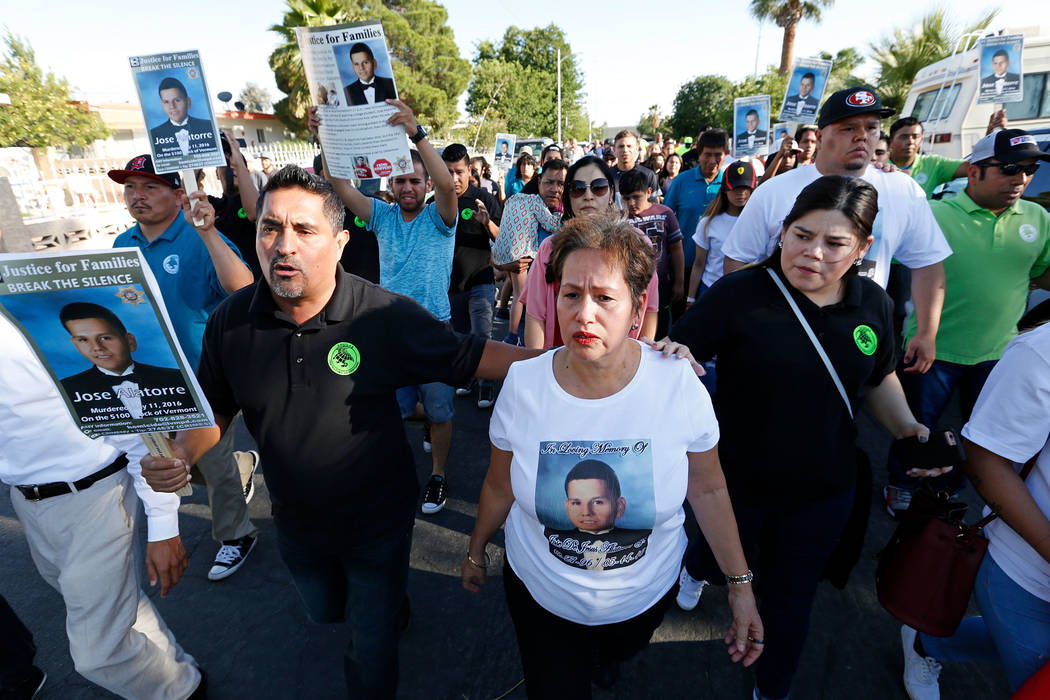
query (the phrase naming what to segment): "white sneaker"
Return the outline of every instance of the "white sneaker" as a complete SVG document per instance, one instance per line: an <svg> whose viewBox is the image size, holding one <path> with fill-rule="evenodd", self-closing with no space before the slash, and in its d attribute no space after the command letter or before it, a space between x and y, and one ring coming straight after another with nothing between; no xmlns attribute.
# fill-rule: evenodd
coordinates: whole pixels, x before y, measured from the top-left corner
<svg viewBox="0 0 1050 700"><path fill-rule="evenodd" d="M931 657L922 657L915 651L914 647L917 631L906 625L902 625L901 633L904 661L903 683L911 700L940 700L939 686L938 679L942 668L941 664Z"/></svg>
<svg viewBox="0 0 1050 700"><path fill-rule="evenodd" d="M682 610L689 611L695 609L699 602L704 587L709 583L705 580L699 581L691 577L686 568L683 564L679 580L680 588L675 601Z"/></svg>

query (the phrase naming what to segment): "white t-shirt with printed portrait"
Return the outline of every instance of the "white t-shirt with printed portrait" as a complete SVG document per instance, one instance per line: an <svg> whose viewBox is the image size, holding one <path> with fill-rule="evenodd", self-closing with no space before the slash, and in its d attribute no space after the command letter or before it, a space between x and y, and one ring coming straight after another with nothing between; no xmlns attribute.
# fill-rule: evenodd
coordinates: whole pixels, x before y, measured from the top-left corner
<svg viewBox="0 0 1050 700"><path fill-rule="evenodd" d="M860 268L860 273L885 288L888 280L891 260L895 258L907 267L914 269L934 264L947 258L952 252L931 211L923 189L909 176L900 172L888 173L869 165L860 177L875 187L878 193L879 211L873 226L874 241ZM758 262L772 254L786 218L802 190L822 176L814 164L807 164L773 178L754 190L723 247L723 255L743 263Z"/></svg>
<svg viewBox="0 0 1050 700"><path fill-rule="evenodd" d="M508 562L538 604L559 617L585 625L611 624L633 618L656 604L676 582L686 545L683 504L688 484L687 452L703 452L717 446L718 428L709 396L687 361L669 359L641 344L641 359L634 378L616 394L600 399L581 399L568 394L555 379L552 361L560 349L511 365L490 422L490 439L497 448L512 452L511 481L515 501L506 520L505 537ZM595 514L616 512L601 524L591 526L569 519L585 509L591 497ZM565 480L586 466L591 474L570 485ZM683 414L680 406L689 405L693 409Z"/></svg>
<svg viewBox="0 0 1050 700"><path fill-rule="evenodd" d="M1050 376L1050 324L1018 336L1011 341L985 383L969 421L962 430L962 435L973 443L1014 462L1016 470L1037 454L1037 462L1024 483L1043 514L1050 519ZM989 539L988 553L1005 573L1023 589L1043 600L1050 602L1050 565L1026 541L1000 518L985 527L984 533ZM983 516L991 512L986 506Z"/></svg>

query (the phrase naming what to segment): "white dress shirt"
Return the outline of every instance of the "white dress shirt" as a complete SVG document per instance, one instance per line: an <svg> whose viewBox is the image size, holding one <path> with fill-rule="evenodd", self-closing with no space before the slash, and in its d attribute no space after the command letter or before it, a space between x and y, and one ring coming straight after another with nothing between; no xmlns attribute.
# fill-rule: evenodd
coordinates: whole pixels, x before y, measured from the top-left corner
<svg viewBox="0 0 1050 700"><path fill-rule="evenodd" d="M138 435L119 436L91 439L79 430L51 378L22 335L5 316L0 315L0 346L4 349L0 369L0 432L3 436L3 448L0 452L0 481L13 486L77 481L102 469L114 461L122 452L127 454L128 469L147 516L149 542L178 536L178 509L180 500L177 495L154 492L142 477L140 461L148 452Z"/></svg>

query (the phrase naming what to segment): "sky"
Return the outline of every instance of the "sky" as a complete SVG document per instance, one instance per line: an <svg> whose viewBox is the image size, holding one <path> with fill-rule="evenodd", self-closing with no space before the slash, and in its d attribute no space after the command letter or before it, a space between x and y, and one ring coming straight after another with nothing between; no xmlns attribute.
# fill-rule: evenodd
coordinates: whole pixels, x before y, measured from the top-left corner
<svg viewBox="0 0 1050 700"><path fill-rule="evenodd" d="M747 1L667 0L657 4L608 0L599 4L558 0L445 0L460 55L470 60L479 41L498 41L509 24L528 28L556 23L565 31L584 75L587 107L592 121L612 125L634 125L653 103L669 115L678 87L700 74L715 73L737 80L769 64L779 64L782 30L767 22L761 26L747 14ZM142 5L112 5L113 11L99 11L104 3L56 0L46 8L20 0L0 0L0 25L30 41L41 64L68 78L79 98L97 102L134 102L135 94L126 58L131 55L200 49L212 96L225 89L236 94L250 81L268 89L275 99L280 97L267 61L279 38L267 28L283 19L285 0L182 0L174 13ZM897 27L913 24L937 5L936 0L839 0L824 12L823 23L803 22L797 29L795 57L809 56L853 46L867 56L869 44ZM1008 0L995 23L995 27L1028 27L1038 24L1030 2ZM992 4L974 0L951 0L951 15L963 22L972 21ZM858 71L872 77L875 67L869 59ZM1043 33L1050 33L1050 21L1045 21Z"/></svg>

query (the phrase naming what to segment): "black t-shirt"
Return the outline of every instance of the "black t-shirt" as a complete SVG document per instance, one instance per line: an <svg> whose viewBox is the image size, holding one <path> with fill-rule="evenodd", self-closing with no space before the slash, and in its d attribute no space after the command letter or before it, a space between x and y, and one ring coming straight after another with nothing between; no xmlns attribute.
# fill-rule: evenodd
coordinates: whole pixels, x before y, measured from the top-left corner
<svg viewBox="0 0 1050 700"><path fill-rule="evenodd" d="M318 315L299 326L276 306L265 280L232 294L212 313L206 328L198 376L202 388L216 413L230 417L242 409L246 425L258 444L276 519L291 524L338 523L347 529L331 536L359 538L405 526L414 516L418 487L412 453L407 442L394 390L402 386L432 382L463 386L475 372L484 348L483 338L456 334L414 301L339 270L334 296Z"/></svg>
<svg viewBox="0 0 1050 700"><path fill-rule="evenodd" d="M346 208L344 216L344 227L349 233L349 238L341 258L341 263L345 271L376 284L380 282L379 251L378 242L374 233L363 220L353 214L350 210Z"/></svg>
<svg viewBox="0 0 1050 700"><path fill-rule="evenodd" d="M720 429L719 454L732 496L751 502L815 502L846 491L854 484L856 429L829 374L809 338L765 268L752 268L727 275L705 292L672 329L669 337L688 346L699 361L717 357L718 388L714 403ZM892 301L876 283L853 275L848 278L843 301L821 308L785 283L830 358L857 414L866 386L878 386L894 369Z"/></svg>
<svg viewBox="0 0 1050 700"><path fill-rule="evenodd" d="M658 178L654 172L640 163L636 163L634 167L631 171L622 171L617 167L612 168L616 187L618 193L620 178L624 172L638 171L643 173L646 177L647 181L647 186L652 189L652 197L656 197L661 195L661 191Z"/></svg>
<svg viewBox="0 0 1050 700"><path fill-rule="evenodd" d="M449 293L461 292L479 284L494 283L494 276L491 259L490 238L487 227L481 225L476 218L477 208L476 200L480 200L485 206L492 221L498 225L501 219L502 210L497 200L489 193L470 184L463 196L458 198L459 219L456 230L453 263L450 280Z"/></svg>
<svg viewBox="0 0 1050 700"><path fill-rule="evenodd" d="M256 229L255 222L249 219L245 211L239 193L233 193L220 198L208 196L209 201L216 210L215 227L236 245L246 263L250 269L255 280L261 279L261 269L256 249Z"/></svg>

